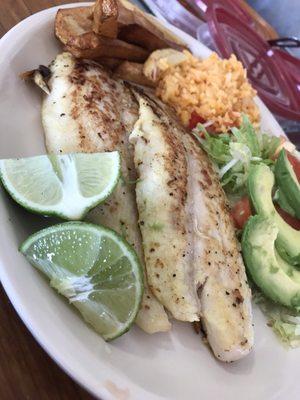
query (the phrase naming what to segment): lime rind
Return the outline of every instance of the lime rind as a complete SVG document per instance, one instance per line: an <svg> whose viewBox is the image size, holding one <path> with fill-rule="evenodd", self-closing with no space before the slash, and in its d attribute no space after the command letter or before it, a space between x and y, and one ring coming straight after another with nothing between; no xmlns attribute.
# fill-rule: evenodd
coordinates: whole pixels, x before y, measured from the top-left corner
<svg viewBox="0 0 300 400"><path fill-rule="evenodd" d="M120 178L121 160L118 152L111 152L109 153L95 153L89 154L79 153L55 156L55 155L33 157L28 159L11 160L13 159L0 160L0 178L5 188L14 200L19 204L31 212L48 216L55 216L69 220L82 220L89 211L109 197L115 188ZM49 199L53 198L53 204L40 204L29 199L30 193L25 198L11 181L11 178L8 173L8 169L23 162L26 164L26 160L37 162L44 160L43 168L49 170L48 178L51 184L47 187L43 181L36 190L41 192L39 199L44 196L43 189L49 192L47 194ZM86 197L80 187L85 183L79 181L80 172L77 168L76 163L80 158L87 159L94 159L95 162L103 162L103 165L108 164L110 171L106 171L109 175L105 187L98 194L91 197ZM26 183L26 178L22 172L17 178ZM86 185L90 185L89 191L90 193L92 184L87 180ZM34 179L30 173L27 179ZM96 175L97 178L101 177Z"/></svg>
<svg viewBox="0 0 300 400"><path fill-rule="evenodd" d="M112 340L128 331L132 325L140 308L143 292L143 275L142 268L136 254L126 241L113 231L107 228L89 223L77 222L66 222L42 230L32 235L20 246L20 250L26 257L30 263L48 276L51 286L68 299L80 312L85 320L108 341ZM112 265L106 265L101 261L102 265L96 265L96 257L90 256L90 269L84 266L82 275L80 266L75 267L75 272L56 264L54 244L63 254L63 235L66 231L69 238L69 232L78 233L78 237L84 237L88 235L95 238L95 248L90 250L93 252L105 237L106 243L110 240L118 245L120 250L119 258L115 258ZM123 320L119 315L124 304L124 296L133 296L130 303L130 312L126 312ZM113 267L123 258L128 261L129 270ZM42 254L45 259L41 260L36 249L41 249L40 245L47 251ZM124 281L125 274L133 281ZM106 297L111 303L108 308L108 301L100 302ZM79 243L74 243L74 248L78 251ZM121 310L113 312L112 305L117 309ZM99 250L99 260L101 260L101 255ZM109 285L102 284L108 281ZM106 280L103 280L103 272ZM70 254L66 252L66 257Z"/></svg>

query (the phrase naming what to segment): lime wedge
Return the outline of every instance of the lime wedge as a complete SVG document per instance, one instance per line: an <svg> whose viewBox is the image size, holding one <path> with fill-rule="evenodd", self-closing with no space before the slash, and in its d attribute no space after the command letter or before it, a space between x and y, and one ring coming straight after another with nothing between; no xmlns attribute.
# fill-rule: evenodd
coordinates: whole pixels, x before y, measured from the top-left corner
<svg viewBox="0 0 300 400"><path fill-rule="evenodd" d="M118 151L109 153L100 153L86 154L82 153L61 155L45 155L28 158L0 160L0 177L4 186L15 201L30 211L48 216L53 215L70 220L78 220L83 218L89 210L105 200L112 192L118 181L120 174L120 157Z"/></svg>
<svg viewBox="0 0 300 400"><path fill-rule="evenodd" d="M129 330L139 310L143 291L143 275L138 259L133 249L115 232L101 226L80 222L66 222L40 231L32 235L21 245L20 250L32 265L44 273L50 280L50 285L67 298L80 312L85 320L106 340L112 340Z"/></svg>

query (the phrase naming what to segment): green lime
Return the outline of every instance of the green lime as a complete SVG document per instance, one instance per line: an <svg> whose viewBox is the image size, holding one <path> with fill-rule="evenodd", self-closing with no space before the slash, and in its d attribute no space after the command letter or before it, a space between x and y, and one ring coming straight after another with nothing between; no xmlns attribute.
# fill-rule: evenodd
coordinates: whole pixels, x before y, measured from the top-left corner
<svg viewBox="0 0 300 400"><path fill-rule="evenodd" d="M108 153L99 153L87 154L81 153L61 155L45 155L28 158L0 160L0 177L4 186L15 201L30 211L45 215L53 215L70 220L78 220L83 218L89 210L105 200L112 192L118 181L120 174L120 157L118 151Z"/></svg>
<svg viewBox="0 0 300 400"><path fill-rule="evenodd" d="M143 291L143 275L138 259L133 249L115 232L102 226L79 222L66 222L42 230L32 235L21 245L20 250L32 265L44 273L50 280L50 285L67 298L80 312L85 320L106 340L112 340L129 330L139 310Z"/></svg>

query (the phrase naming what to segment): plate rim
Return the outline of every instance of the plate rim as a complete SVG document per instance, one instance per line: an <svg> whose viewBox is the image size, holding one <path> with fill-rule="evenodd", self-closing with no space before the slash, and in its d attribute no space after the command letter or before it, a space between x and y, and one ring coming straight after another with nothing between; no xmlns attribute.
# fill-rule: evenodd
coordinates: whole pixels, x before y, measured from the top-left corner
<svg viewBox="0 0 300 400"><path fill-rule="evenodd" d="M78 369L72 367L71 363L65 360L51 343L51 341L39 336L39 329L35 327L35 318L31 316L30 312L22 304L22 300L19 296L9 276L5 271L6 268L0 254L0 280L4 290L9 299L21 320L37 342L50 357L64 372L89 393L98 399L105 400L114 400L115 398L112 394L107 391L103 385L97 389L91 386L89 379L76 370ZM0 52L2 47L12 37L23 30L27 25L43 18L47 21L50 16L59 9L64 8L88 6L94 2L80 2L78 3L71 3L52 7L42 10L27 17L14 26L7 32L3 36L0 40ZM208 53L209 49L201 43L186 33L164 21L158 20L165 26L187 43L189 42L194 43L195 47L201 48ZM259 98L258 100L261 107L276 121L274 116L265 106ZM111 378L119 378L119 373L110 368ZM132 383L129 378L125 378L128 383ZM103 363L103 366L107 368L107 364ZM101 370L98 375L101 376Z"/></svg>

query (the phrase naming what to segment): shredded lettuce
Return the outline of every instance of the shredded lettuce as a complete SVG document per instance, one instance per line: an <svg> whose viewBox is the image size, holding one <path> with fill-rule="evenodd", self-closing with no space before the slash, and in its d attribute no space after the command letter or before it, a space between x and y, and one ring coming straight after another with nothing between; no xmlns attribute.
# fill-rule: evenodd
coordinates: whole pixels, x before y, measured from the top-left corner
<svg viewBox="0 0 300 400"><path fill-rule="evenodd" d="M270 136L254 129L247 116L244 115L241 128L231 128L231 133L226 133L218 135L209 134L202 124L198 124L193 133L199 141L201 146L215 163L219 169L220 179L225 191L229 197L238 194L242 197L246 192L246 188L248 176L251 165L259 162L263 162L272 167L274 163L272 157L280 144L280 140L278 137Z"/></svg>
<svg viewBox="0 0 300 400"><path fill-rule="evenodd" d="M245 144L237 142L230 142L229 145L229 151L232 158L231 160L220 169L220 176L221 178L240 161L240 162L246 164L244 165L249 165L251 161L252 157L252 155L249 147Z"/></svg>
<svg viewBox="0 0 300 400"><path fill-rule="evenodd" d="M243 118L242 124L240 128L232 128L232 133L236 139L238 143L241 143L247 146L254 157L256 156L259 157L261 156L261 148L262 142L261 138L256 132L254 128L250 122L247 116L244 115Z"/></svg>
<svg viewBox="0 0 300 400"><path fill-rule="evenodd" d="M265 297L259 290L253 289L253 298L255 303L258 304L260 308L265 315L268 319L268 324L283 344L289 347L295 348L300 346L300 312L295 311L283 306L276 304L270 300Z"/></svg>

